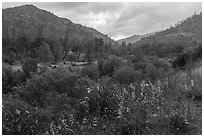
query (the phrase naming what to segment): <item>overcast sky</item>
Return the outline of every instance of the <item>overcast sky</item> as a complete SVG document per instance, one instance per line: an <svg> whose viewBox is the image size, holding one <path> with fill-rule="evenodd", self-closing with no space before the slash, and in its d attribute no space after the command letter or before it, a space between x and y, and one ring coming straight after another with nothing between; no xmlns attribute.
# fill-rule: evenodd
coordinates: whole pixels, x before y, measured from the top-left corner
<svg viewBox="0 0 204 137"><path fill-rule="evenodd" d="M103 33L108 35L115 39L119 39L136 34L144 34L153 32L161 30L166 28L191 15L195 12L202 12L202 3L194 3L190 2L186 3L177 3L179 2L171 3L147 3L138 2L124 3L120 2L116 3L104 2L100 3L98 2L94 3L88 2L90 3L83 3L79 2L75 3L67 2L61 2L55 3L51 2L41 3L43 2L35 3L6 3L2 3L2 7L5 8L27 4L32 4L42 9L44 9L54 13L55 15L69 19L75 23L84 25L90 27L92 27Z"/></svg>

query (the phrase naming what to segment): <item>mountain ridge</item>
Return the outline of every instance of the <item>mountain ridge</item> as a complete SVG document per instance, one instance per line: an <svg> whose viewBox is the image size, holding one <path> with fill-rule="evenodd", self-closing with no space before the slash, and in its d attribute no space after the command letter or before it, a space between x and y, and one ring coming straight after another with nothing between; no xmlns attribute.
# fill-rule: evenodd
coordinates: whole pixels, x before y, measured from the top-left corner
<svg viewBox="0 0 204 137"><path fill-rule="evenodd" d="M145 37L155 34L157 32L151 32L153 33L149 33L141 35L136 34L128 37L117 40L118 43L121 44L123 43L121 42L126 42L127 44L130 43L134 43L140 40Z"/></svg>
<svg viewBox="0 0 204 137"><path fill-rule="evenodd" d="M71 27L75 27L76 30L73 29L72 33L79 31L79 34L83 34L86 35L85 32L90 32L92 33L94 37L102 38L106 44L108 44L115 45L116 43L114 40L105 35L94 28L85 27L80 24L76 24L74 23L70 20L66 18L59 17L50 12L45 10L29 4L30 5L25 5L3 9L2 12L2 33L3 38L8 39L16 40L18 36L19 37L25 36L30 37L32 41L33 40L37 37L39 37L36 35L41 35L46 38L54 39L64 38L65 36L66 29Z"/></svg>
<svg viewBox="0 0 204 137"><path fill-rule="evenodd" d="M181 21L175 25L165 30L157 32L153 35L151 35L132 44L135 46L140 46L144 44L162 43L172 43L172 41L176 40L180 40L184 43L188 41L193 41L202 42L202 11L201 13L192 15L192 16L185 19Z"/></svg>

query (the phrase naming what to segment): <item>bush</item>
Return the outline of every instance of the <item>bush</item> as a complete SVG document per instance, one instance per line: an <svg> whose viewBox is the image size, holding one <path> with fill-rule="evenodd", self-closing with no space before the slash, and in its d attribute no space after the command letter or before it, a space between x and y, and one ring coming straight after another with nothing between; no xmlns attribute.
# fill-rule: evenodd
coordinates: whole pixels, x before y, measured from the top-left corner
<svg viewBox="0 0 204 137"><path fill-rule="evenodd" d="M96 80L94 81L98 80L99 76L99 72L97 66L91 66L83 68L81 72L82 76L86 76L93 80Z"/></svg>
<svg viewBox="0 0 204 137"><path fill-rule="evenodd" d="M98 69L100 76L104 75L103 64L104 64L104 60L100 59L98 61Z"/></svg>
<svg viewBox="0 0 204 137"><path fill-rule="evenodd" d="M60 114L64 112L67 113L73 112L75 108L76 110L77 108L77 107L79 104L80 103L76 100L78 99L67 97L67 94L58 94L50 98L51 102L50 101L49 111L53 113L54 114Z"/></svg>
<svg viewBox="0 0 204 137"><path fill-rule="evenodd" d="M45 104L45 102L49 102L47 99L53 100L52 99L51 97L53 97L57 94L65 94L69 97L75 98L78 99L82 97L86 94L86 86L88 86L88 80L83 78L76 74L72 73L68 71L64 68L58 68L55 70L47 71L41 75L37 75L28 81L24 88L22 90L20 95L25 101L35 106L44 107L45 107L50 104Z"/></svg>
<svg viewBox="0 0 204 137"><path fill-rule="evenodd" d="M180 116L176 115L174 115L170 117L169 124L171 134L176 135L182 135L189 134L190 130L188 123L185 117Z"/></svg>
<svg viewBox="0 0 204 137"><path fill-rule="evenodd" d="M192 56L193 56L193 60L200 59L202 59L202 46L197 46L199 47L196 47Z"/></svg>
<svg viewBox="0 0 204 137"><path fill-rule="evenodd" d="M16 72L14 72L14 78L13 79L15 84L19 85L20 84L26 82L26 74L24 72L20 71Z"/></svg>
<svg viewBox="0 0 204 137"><path fill-rule="evenodd" d="M146 70L145 76L146 78L151 80L154 81L161 77L162 75L162 71L161 70L163 69L159 69L154 66L154 65L149 63L147 66L145 72Z"/></svg>
<svg viewBox="0 0 204 137"><path fill-rule="evenodd" d="M4 93L8 93L11 89L11 88L13 85L14 84L13 79L13 71L11 70L11 66L5 63L3 63L2 66L2 89Z"/></svg>
<svg viewBox="0 0 204 137"><path fill-rule="evenodd" d="M126 66L125 66L121 68L116 71L115 72L113 77L115 81L117 81L121 84L127 84L134 83L136 81L140 81L142 76L142 73L138 71L135 71L132 67Z"/></svg>
<svg viewBox="0 0 204 137"><path fill-rule="evenodd" d="M130 56L129 58L132 63L137 63L143 61L144 61L144 57L141 55L136 55L134 56ZM142 54L142 53L141 52L141 54Z"/></svg>
<svg viewBox="0 0 204 137"><path fill-rule="evenodd" d="M12 99L8 97L3 97L2 106L3 104L2 111L2 134L7 135L28 135L45 134L49 129L50 114L48 113L43 112L39 110L37 110L33 107L22 101L16 99Z"/></svg>
<svg viewBox="0 0 204 137"><path fill-rule="evenodd" d="M165 70L166 71L170 68L171 64L167 61L157 58L155 58L152 63L152 64L158 68L158 69L162 69L161 68Z"/></svg>
<svg viewBox="0 0 204 137"><path fill-rule="evenodd" d="M33 59L29 57L27 59L26 57L24 64L23 63L22 68L25 73L29 78L30 76L30 72L36 72L37 68L37 62Z"/></svg>
<svg viewBox="0 0 204 137"><path fill-rule="evenodd" d="M116 96L112 93L112 91L107 88L105 88L98 90L96 89L91 91L87 96L87 100L81 101L83 102L78 109L77 113L76 114L76 118L77 120L82 122L84 118L84 117L89 118L98 117L96 118L101 118L104 120L111 120L116 118L118 114L119 102L119 101ZM90 120L92 120L91 118Z"/></svg>
<svg viewBox="0 0 204 137"><path fill-rule="evenodd" d="M26 81L26 77L25 73L20 71L16 72L14 72L11 68L11 66L5 63L3 63L2 70L2 85L3 93L7 93L11 91L12 91L12 87L15 86L16 86Z"/></svg>
<svg viewBox="0 0 204 137"><path fill-rule="evenodd" d="M188 53L184 53L180 55L174 60L173 59L172 66L174 68L184 68L185 65L192 60L192 56Z"/></svg>
<svg viewBox="0 0 204 137"><path fill-rule="evenodd" d="M136 71L138 70L142 70L144 74L145 70L145 67L146 69L147 63L145 62L137 62L139 63L134 63L133 66Z"/></svg>
<svg viewBox="0 0 204 137"><path fill-rule="evenodd" d="M110 92L112 91L105 90L107 91L102 91L99 93L99 97L90 95L90 100L88 101L89 107L89 109L90 113L95 114L93 113L98 114L102 117L105 116L107 118L115 118L117 115L117 110L119 106L117 98Z"/></svg>
<svg viewBox="0 0 204 137"><path fill-rule="evenodd" d="M120 67L118 66L121 66L123 61L122 60L121 58L115 56L111 56L110 58L106 60L103 64L103 71L104 75L107 75L112 76L114 71Z"/></svg>

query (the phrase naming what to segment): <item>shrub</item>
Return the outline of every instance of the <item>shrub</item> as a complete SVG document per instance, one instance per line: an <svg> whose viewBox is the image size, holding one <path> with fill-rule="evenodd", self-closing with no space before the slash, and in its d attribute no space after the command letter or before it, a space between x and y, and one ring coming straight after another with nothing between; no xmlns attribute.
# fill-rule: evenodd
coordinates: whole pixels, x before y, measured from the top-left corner
<svg viewBox="0 0 204 137"><path fill-rule="evenodd" d="M172 67L175 68L183 68L190 60L191 62L191 58L189 54L185 53L184 53L180 55L172 62Z"/></svg>
<svg viewBox="0 0 204 137"><path fill-rule="evenodd" d="M14 72L11 68L11 66L5 63L3 63L2 70L2 85L3 93L9 93L7 92L12 91L12 87L16 86L26 81L26 77L25 73L20 71L16 72Z"/></svg>
<svg viewBox="0 0 204 137"><path fill-rule="evenodd" d="M129 57L131 62L133 63L137 63L143 61L144 61L144 57L141 55L134 55L136 56L131 56Z"/></svg>
<svg viewBox="0 0 204 137"><path fill-rule="evenodd" d="M152 63L152 64L158 68L159 70L161 68L165 70L166 72L170 67L171 66L169 62L158 58L155 58Z"/></svg>
<svg viewBox="0 0 204 137"><path fill-rule="evenodd" d="M29 57L27 59L26 57L24 64L22 66L23 71L25 72L28 77L30 77L30 72L36 72L37 68L37 62L33 59Z"/></svg>
<svg viewBox="0 0 204 137"><path fill-rule="evenodd" d="M145 76L147 78L153 81L157 80L162 74L161 69L156 68L154 65L149 63L146 68L145 71L146 71Z"/></svg>
<svg viewBox="0 0 204 137"><path fill-rule="evenodd" d="M79 75L72 73L68 71L64 68L57 68L57 69L49 71L47 71L44 73L40 75L36 75L36 76L29 80L21 92L21 97L27 102L35 106L38 106L43 107L47 106L45 103L48 98L48 94L49 95L54 97L55 94L65 94L69 97L72 97L78 99L82 97L86 94L86 86L88 86L88 80L80 77Z"/></svg>
<svg viewBox="0 0 204 137"><path fill-rule="evenodd" d="M170 117L169 124L171 134L177 135L181 135L188 134L190 130L189 127L188 123L185 117L180 116L176 115L174 115Z"/></svg>
<svg viewBox="0 0 204 137"><path fill-rule="evenodd" d="M81 104L76 114L76 118L78 121L82 121L84 117L89 118L85 116L94 117L96 117L101 118L105 120L109 120L114 119L117 117L117 114L119 106L119 101L116 96L113 95L112 91L111 91L107 89L101 89L100 91L98 90L94 90L89 93L87 97L89 99L84 101L86 105L82 104L84 105Z"/></svg>
<svg viewBox="0 0 204 137"><path fill-rule="evenodd" d="M134 83L136 81L140 81L142 76L142 73L138 71L135 71L132 67L126 66L125 66L121 68L116 71L115 72L113 77L115 81L117 81L121 84L127 84Z"/></svg>
<svg viewBox="0 0 204 137"><path fill-rule="evenodd" d="M96 80L94 81L98 80L99 76L99 72L97 66L91 66L83 68L81 72L82 76L86 76L93 80Z"/></svg>
<svg viewBox="0 0 204 137"><path fill-rule="evenodd" d="M35 59L39 61L37 62L45 62L43 63L54 61L54 57L51 51L50 50L50 45L46 44L47 43L42 43L38 49L37 48L35 52L37 59Z"/></svg>
<svg viewBox="0 0 204 137"><path fill-rule="evenodd" d="M18 85L24 82L26 82L26 74L24 72L20 71L16 72L14 72L14 78L13 79L15 84L19 84Z"/></svg>
<svg viewBox="0 0 204 137"><path fill-rule="evenodd" d="M133 66L136 71L138 70L142 70L144 74L145 70L145 67L146 69L147 63L145 62L137 62L139 63L134 63Z"/></svg>
<svg viewBox="0 0 204 137"><path fill-rule="evenodd" d="M122 60L121 58L114 56L112 56L104 62L103 67L103 71L104 75L108 75L112 76L114 71L120 67L118 66L121 66L123 61Z"/></svg>
<svg viewBox="0 0 204 137"><path fill-rule="evenodd" d="M200 59L198 58L202 59L202 46L199 46L195 48L193 55L193 60Z"/></svg>
<svg viewBox="0 0 204 137"><path fill-rule="evenodd" d="M3 97L2 106L3 104L2 111L2 133L5 135L26 135L45 134L48 130L49 132L49 128L50 114L48 113L43 112L39 110L37 110L33 107L24 102L17 99L12 99L9 97Z"/></svg>
<svg viewBox="0 0 204 137"><path fill-rule="evenodd" d="M98 61L98 70L101 77L104 73L103 66L104 63L104 60L100 59Z"/></svg>
<svg viewBox="0 0 204 137"><path fill-rule="evenodd" d="M47 69L46 65L41 66L43 67L38 67L38 71L37 69L39 75L42 74L48 70L48 67Z"/></svg>
<svg viewBox="0 0 204 137"><path fill-rule="evenodd" d="M141 108L137 108L137 110L134 108L128 108L132 111L128 112L127 111L125 115L124 113L124 117L125 117L120 126L120 134L125 135L141 135L145 133L146 123L147 118L147 114L146 110L145 110Z"/></svg>
<svg viewBox="0 0 204 137"><path fill-rule="evenodd" d="M74 109L76 109L79 103L78 102L75 98L73 98L67 97L67 94L58 94L56 95L52 96L54 97L49 97L51 98L46 100L51 100L50 104L49 109L52 113L57 114L57 113L59 114L65 112L65 113L69 112L69 113L74 111Z"/></svg>
<svg viewBox="0 0 204 137"><path fill-rule="evenodd" d="M14 76L12 69L11 71L11 66L5 63L3 63L2 66L2 87L3 93L7 93L11 90L11 86L12 87L14 83L13 78L13 74Z"/></svg>

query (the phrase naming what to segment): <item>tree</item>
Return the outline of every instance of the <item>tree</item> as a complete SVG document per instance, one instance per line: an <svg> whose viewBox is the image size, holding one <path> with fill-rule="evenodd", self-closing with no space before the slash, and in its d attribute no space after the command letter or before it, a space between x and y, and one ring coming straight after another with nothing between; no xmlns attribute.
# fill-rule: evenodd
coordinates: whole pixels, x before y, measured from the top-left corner
<svg viewBox="0 0 204 137"><path fill-rule="evenodd" d="M85 51L85 57L86 59L89 64L93 61L94 55L94 42L93 35L89 33L87 35L87 39L84 43L86 44L84 44L85 48L84 47Z"/></svg>
<svg viewBox="0 0 204 137"><path fill-rule="evenodd" d="M18 52L22 53L23 54L27 54L27 53L29 49L29 42L27 38L25 37L21 37L17 39L17 48ZM23 53L24 52L26 53Z"/></svg>
<svg viewBox="0 0 204 137"><path fill-rule="evenodd" d="M41 37L37 37L31 44L30 51L31 49L31 51L39 48L41 44L45 41L45 38Z"/></svg>
<svg viewBox="0 0 204 137"><path fill-rule="evenodd" d="M78 30L77 30L75 26L70 24L67 28L65 32L65 34L64 39L61 39L61 43L62 41L63 48L65 52L63 57L63 61L65 59L72 46L76 40L79 35L80 37L80 34Z"/></svg>
<svg viewBox="0 0 204 137"><path fill-rule="evenodd" d="M51 51L54 58L55 63L56 62L61 60L63 55L63 46L61 42L59 41L61 40L52 40L54 41L50 41L48 42L50 46L50 51Z"/></svg>
<svg viewBox="0 0 204 137"><path fill-rule="evenodd" d="M147 55L150 51L150 44L148 42L147 44L143 44L141 47L142 50L145 55Z"/></svg>
<svg viewBox="0 0 204 137"><path fill-rule="evenodd" d="M163 69L160 69L155 66L151 63L147 64L147 65L145 69L146 72L145 75L148 79L154 81L161 77L162 75L162 71L161 70Z"/></svg>
<svg viewBox="0 0 204 137"><path fill-rule="evenodd" d="M142 73L138 71L136 72L133 68L128 66L125 66L121 68L116 71L115 72L113 77L115 78L113 79L117 81L121 84L128 84L133 83L137 80L141 80L142 74Z"/></svg>
<svg viewBox="0 0 204 137"><path fill-rule="evenodd" d="M137 48L133 48L132 52L133 50L133 55L135 55L131 57L131 58L132 63L135 63L140 61L144 59L143 52L141 48L139 47L135 47Z"/></svg>
<svg viewBox="0 0 204 137"><path fill-rule="evenodd" d="M28 56L25 60L24 65L23 63L22 68L25 73L29 78L30 76L30 72L36 72L37 68L37 62L33 59L29 57Z"/></svg>
<svg viewBox="0 0 204 137"><path fill-rule="evenodd" d="M97 57L99 56L99 57L103 56L105 48L104 40L101 38L94 38L94 51Z"/></svg>
<svg viewBox="0 0 204 137"><path fill-rule="evenodd" d="M108 75L112 76L113 72L117 69L122 65L122 59L118 57L114 56L111 56L110 58L103 63L103 73L104 75Z"/></svg>
<svg viewBox="0 0 204 137"><path fill-rule="evenodd" d="M38 59L39 62L49 62L54 60L54 58L50 50L50 46L48 44L45 43L41 44L41 45L36 51L36 55Z"/></svg>
<svg viewBox="0 0 204 137"><path fill-rule="evenodd" d="M77 54L77 58L78 60L83 49L83 42L81 37L79 36L80 37L76 37L78 38L74 40L76 41L74 41L72 46L71 49L71 50Z"/></svg>
<svg viewBox="0 0 204 137"><path fill-rule="evenodd" d="M126 55L126 49L127 47L126 42L122 42L120 49L120 53L123 55Z"/></svg>

